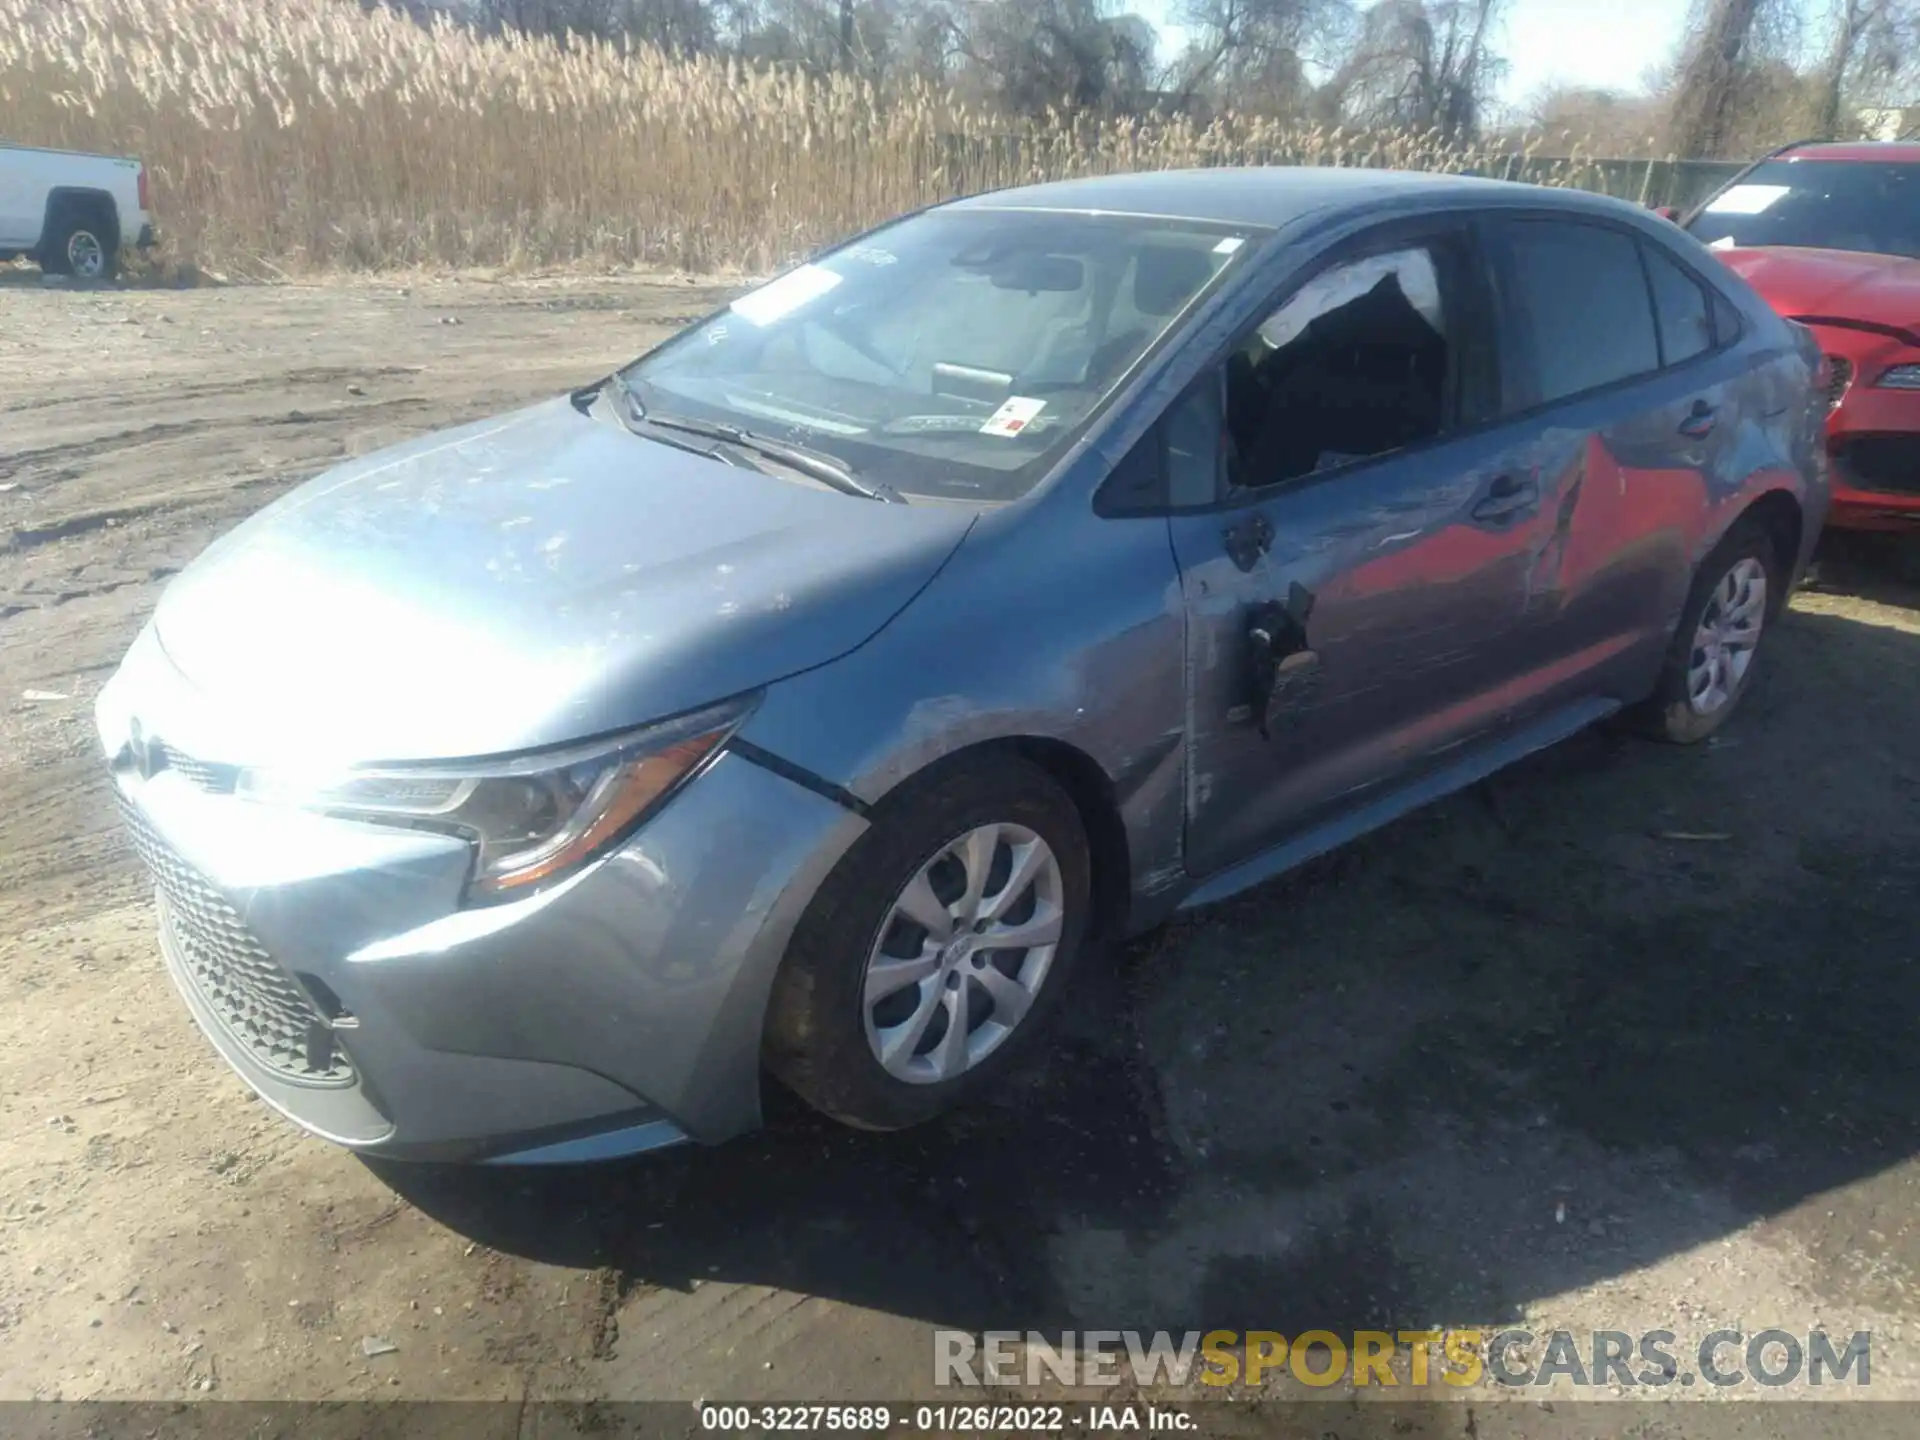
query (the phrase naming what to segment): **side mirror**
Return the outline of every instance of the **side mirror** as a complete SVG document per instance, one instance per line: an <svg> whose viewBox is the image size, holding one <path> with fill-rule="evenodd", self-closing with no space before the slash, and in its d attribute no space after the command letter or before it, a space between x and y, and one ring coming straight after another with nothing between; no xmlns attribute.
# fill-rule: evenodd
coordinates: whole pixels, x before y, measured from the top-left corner
<svg viewBox="0 0 1920 1440"><path fill-rule="evenodd" d="M1663 205L1651 207L1657 216L1670 222L1677 223L1679 214L1674 206Z"/></svg>

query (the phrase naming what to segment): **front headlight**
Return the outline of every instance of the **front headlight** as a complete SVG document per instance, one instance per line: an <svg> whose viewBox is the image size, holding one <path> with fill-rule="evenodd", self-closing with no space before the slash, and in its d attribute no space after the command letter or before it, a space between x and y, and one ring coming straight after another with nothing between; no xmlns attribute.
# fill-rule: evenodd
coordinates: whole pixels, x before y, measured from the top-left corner
<svg viewBox="0 0 1920 1440"><path fill-rule="evenodd" d="M722 746L750 709L748 702L732 702L633 732L572 747L492 761L358 768L317 773L288 768L248 769L239 775L234 794L256 802L287 805L346 817L439 830L466 836L476 847L469 895L476 899L512 898L571 872L629 834Z"/></svg>
<svg viewBox="0 0 1920 1440"><path fill-rule="evenodd" d="M1878 387L1903 390L1920 390L1920 364L1904 364L1889 368L1883 372L1875 383Z"/></svg>

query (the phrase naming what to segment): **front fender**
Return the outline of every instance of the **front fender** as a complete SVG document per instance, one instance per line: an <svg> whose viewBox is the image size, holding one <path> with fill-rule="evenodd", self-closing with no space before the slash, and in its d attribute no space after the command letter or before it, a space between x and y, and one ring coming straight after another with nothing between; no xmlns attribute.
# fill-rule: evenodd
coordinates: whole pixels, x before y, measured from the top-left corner
<svg viewBox="0 0 1920 1440"><path fill-rule="evenodd" d="M1053 492L1046 503L986 517L922 594L883 630L849 656L771 687L741 737L873 806L926 767L971 747L1019 738L1057 741L1087 756L1107 776L1128 840L1135 901L1165 890L1180 872L1184 808L1184 618L1165 518L1101 519L1071 492Z"/></svg>

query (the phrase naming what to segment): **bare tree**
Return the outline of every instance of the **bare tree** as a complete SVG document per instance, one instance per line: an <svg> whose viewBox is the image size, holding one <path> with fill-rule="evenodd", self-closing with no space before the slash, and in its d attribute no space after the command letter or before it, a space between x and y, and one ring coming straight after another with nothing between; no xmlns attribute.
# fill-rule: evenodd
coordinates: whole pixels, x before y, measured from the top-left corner
<svg viewBox="0 0 1920 1440"><path fill-rule="evenodd" d="M1583 87L1558 86L1533 97L1524 112L1526 128L1541 135L1578 137L1589 152L1612 156L1640 156L1657 146L1665 121L1663 102L1649 94ZM1516 148L1523 143L1516 135Z"/></svg>
<svg viewBox="0 0 1920 1440"><path fill-rule="evenodd" d="M1324 103L1341 118L1369 125L1399 125L1436 129L1451 137L1476 134L1484 107L1506 67L1490 47L1491 26L1504 0L1381 0L1364 15L1357 45L1324 89Z"/></svg>
<svg viewBox="0 0 1920 1440"><path fill-rule="evenodd" d="M1857 133L1859 126L1847 114L1851 106L1902 107L1920 92L1920 0L1836 0L1825 59L1819 71L1815 124L1818 133L1838 138Z"/></svg>
<svg viewBox="0 0 1920 1440"><path fill-rule="evenodd" d="M1143 108L1150 102L1155 56L1153 30L1136 16L1113 12L1110 0L960 0L949 12L949 38L965 69L968 86L1011 111L1032 114L1050 107L1087 111L1123 111Z"/></svg>
<svg viewBox="0 0 1920 1440"><path fill-rule="evenodd" d="M1670 124L1671 143L1679 154L1694 157L1717 157L1726 150L1734 118L1749 43L1762 0L1708 0L1705 16L1688 45L1677 77Z"/></svg>
<svg viewBox="0 0 1920 1440"><path fill-rule="evenodd" d="M1176 14L1198 37L1173 68L1173 101L1185 109L1200 97L1246 109L1288 112L1302 110L1312 89L1306 67L1317 51L1332 51L1354 18L1348 0L1189 0Z"/></svg>
<svg viewBox="0 0 1920 1440"><path fill-rule="evenodd" d="M1867 34L1874 24L1882 7L1881 0L1838 0L1831 43L1819 79L1820 86L1814 123L1814 132L1830 138L1840 133L1843 90Z"/></svg>

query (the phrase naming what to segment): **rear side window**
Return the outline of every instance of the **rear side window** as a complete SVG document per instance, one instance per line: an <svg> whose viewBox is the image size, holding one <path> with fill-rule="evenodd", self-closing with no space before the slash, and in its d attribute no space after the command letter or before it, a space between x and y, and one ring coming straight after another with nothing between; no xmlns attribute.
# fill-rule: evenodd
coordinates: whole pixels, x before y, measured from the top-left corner
<svg viewBox="0 0 1920 1440"><path fill-rule="evenodd" d="M1739 312L1723 294L1716 290L1711 296L1714 318L1715 336L1717 344L1723 347L1732 344L1741 335L1742 327Z"/></svg>
<svg viewBox="0 0 1920 1440"><path fill-rule="evenodd" d="M1659 369L1659 344L1646 280L1635 240L1623 232L1573 221L1517 219L1503 225L1497 281L1506 303L1513 362L1507 397L1508 411L1559 401Z"/></svg>
<svg viewBox="0 0 1920 1440"><path fill-rule="evenodd" d="M1715 336L1708 294L1701 284L1658 248L1648 244L1645 253L1664 361L1670 367L1712 350Z"/></svg>

